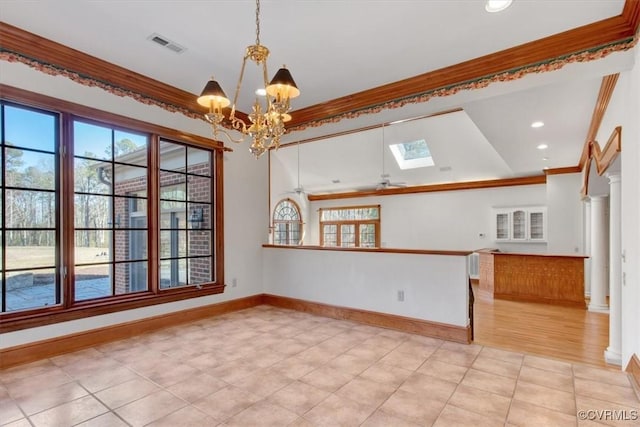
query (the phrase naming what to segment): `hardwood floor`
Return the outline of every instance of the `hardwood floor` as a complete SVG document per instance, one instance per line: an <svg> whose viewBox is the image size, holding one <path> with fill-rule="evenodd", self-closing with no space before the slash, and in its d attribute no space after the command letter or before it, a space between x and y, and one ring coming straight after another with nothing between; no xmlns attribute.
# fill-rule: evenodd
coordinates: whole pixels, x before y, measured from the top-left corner
<svg viewBox="0 0 640 427"><path fill-rule="evenodd" d="M584 309L536 303L529 303L495 299L480 295L474 285L475 302L474 315L475 343L484 345L571 361L612 368L619 370L617 366L607 365L604 360L604 352L608 344L608 329L609 315L590 312Z"/></svg>

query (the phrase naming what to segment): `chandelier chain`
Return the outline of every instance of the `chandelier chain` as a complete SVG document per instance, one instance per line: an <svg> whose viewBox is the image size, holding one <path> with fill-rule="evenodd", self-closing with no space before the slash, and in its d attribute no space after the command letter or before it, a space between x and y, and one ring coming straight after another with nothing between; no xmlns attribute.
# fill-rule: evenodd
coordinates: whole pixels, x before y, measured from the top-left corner
<svg viewBox="0 0 640 427"><path fill-rule="evenodd" d="M259 17L260 11L260 1L256 0L256 10L255 14L256 28L256 45L260 45L260 21Z"/></svg>

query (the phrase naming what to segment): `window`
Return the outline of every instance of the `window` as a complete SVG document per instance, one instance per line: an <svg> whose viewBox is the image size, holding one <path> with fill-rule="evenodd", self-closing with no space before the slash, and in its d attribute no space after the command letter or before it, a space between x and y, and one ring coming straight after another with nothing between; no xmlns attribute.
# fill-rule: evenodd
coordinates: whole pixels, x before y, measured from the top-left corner
<svg viewBox="0 0 640 427"><path fill-rule="evenodd" d="M349 247L360 247L371 248L380 246L380 205L372 206L349 207L339 208L321 208L319 216L320 220L320 246L326 246Z"/></svg>
<svg viewBox="0 0 640 427"><path fill-rule="evenodd" d="M178 143L162 140L160 144L160 285L161 289L189 285L197 285L211 281L213 276L213 267L211 215L213 210L211 201L212 181L212 173L211 152Z"/></svg>
<svg viewBox="0 0 640 427"><path fill-rule="evenodd" d="M148 154L147 150L149 135L122 131L112 127L78 120L73 120L74 196L74 298L78 301L148 290L147 270L148 266L147 245L148 233L146 213L147 199Z"/></svg>
<svg viewBox="0 0 640 427"><path fill-rule="evenodd" d="M221 229L222 160L217 142L171 130L10 88L12 99L23 97L38 108L0 100L0 274L2 279L0 320L4 332L50 323L223 292L223 238L215 231Z"/></svg>
<svg viewBox="0 0 640 427"><path fill-rule="evenodd" d="M59 274L59 173L58 152L59 119L57 115L44 111L2 102L0 113L0 123L2 136L0 157L2 166L0 207L2 228L0 238L1 242L2 296L1 313L52 306L60 303L62 298ZM29 292L37 288L39 292ZM25 293L30 293L29 297L24 297Z"/></svg>
<svg viewBox="0 0 640 427"><path fill-rule="evenodd" d="M286 199L279 202L274 209L273 222L273 245L297 245L302 243L302 239L301 234L303 225L300 210L295 202L290 199Z"/></svg>

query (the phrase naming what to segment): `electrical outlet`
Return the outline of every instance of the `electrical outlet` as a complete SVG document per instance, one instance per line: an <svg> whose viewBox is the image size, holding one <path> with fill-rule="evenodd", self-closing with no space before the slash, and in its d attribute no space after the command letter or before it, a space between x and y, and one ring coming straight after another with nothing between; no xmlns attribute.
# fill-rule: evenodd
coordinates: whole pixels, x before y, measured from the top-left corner
<svg viewBox="0 0 640 427"><path fill-rule="evenodd" d="M405 298L404 290L398 290L397 293L397 299L399 302L403 302Z"/></svg>

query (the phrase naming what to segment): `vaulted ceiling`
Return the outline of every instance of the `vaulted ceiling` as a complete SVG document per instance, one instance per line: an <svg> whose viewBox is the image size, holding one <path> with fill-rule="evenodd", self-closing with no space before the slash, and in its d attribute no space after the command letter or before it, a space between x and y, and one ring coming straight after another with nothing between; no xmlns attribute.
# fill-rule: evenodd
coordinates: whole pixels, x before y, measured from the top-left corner
<svg viewBox="0 0 640 427"><path fill-rule="evenodd" d="M439 1L326 1L262 0L260 41L270 48L269 72L286 63L303 94L293 101L293 119L284 143L317 142L300 144L301 162L297 164L298 148L282 148L276 158L293 178L300 171L304 185L317 191L338 191L374 183L383 172L410 185L429 183L520 176L540 173L543 167L555 168L578 165L603 76L631 69L640 12L640 0L514 0L512 6L501 13L487 13L481 0ZM25 1L0 2L0 42L2 56L34 66L45 64L113 90L117 90L163 107L195 116L203 113L194 100L212 73L232 97L245 47L255 42L255 1ZM423 172L395 170L391 158L382 157L380 146L423 138L428 142L437 167ZM249 66L237 107L248 112L259 80L257 70ZM178 54L149 40L154 33L185 49ZM541 119L547 126L531 130L530 123ZM543 142L549 147L544 153L535 148ZM419 117L423 118L393 125L389 123ZM359 162L343 162L360 154ZM387 123L384 136L379 125ZM342 135L362 128L362 132Z"/></svg>

